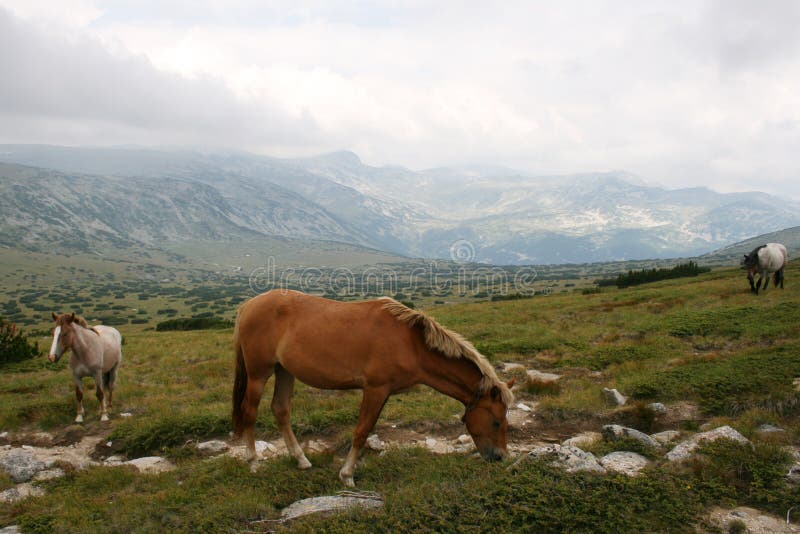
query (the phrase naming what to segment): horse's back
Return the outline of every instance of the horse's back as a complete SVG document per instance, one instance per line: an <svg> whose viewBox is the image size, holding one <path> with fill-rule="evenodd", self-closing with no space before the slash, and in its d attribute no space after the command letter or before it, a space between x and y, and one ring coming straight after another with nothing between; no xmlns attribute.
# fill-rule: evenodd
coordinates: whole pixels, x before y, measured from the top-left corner
<svg viewBox="0 0 800 534"><path fill-rule="evenodd" d="M770 272L775 272L785 267L788 257L787 249L783 244L777 243L769 243L758 251L759 267Z"/></svg>
<svg viewBox="0 0 800 534"><path fill-rule="evenodd" d="M340 302L292 291L273 290L253 298L243 305L237 320L238 339L244 351L248 367L270 366L279 363L303 382L322 388L342 388L361 387L373 377L384 375L387 370L407 369L409 359L413 359L415 340L414 332L383 309L383 301Z"/></svg>
<svg viewBox="0 0 800 534"><path fill-rule="evenodd" d="M112 327L104 325L97 325L92 328L98 335L102 341L103 351L103 365L104 371L108 370L118 363L121 359L121 349L122 337L119 331Z"/></svg>

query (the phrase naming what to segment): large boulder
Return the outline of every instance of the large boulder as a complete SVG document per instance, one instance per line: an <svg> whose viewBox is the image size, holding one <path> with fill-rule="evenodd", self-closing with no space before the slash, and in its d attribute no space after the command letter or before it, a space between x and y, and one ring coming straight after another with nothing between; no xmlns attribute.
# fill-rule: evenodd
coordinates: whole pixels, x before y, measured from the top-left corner
<svg viewBox="0 0 800 534"><path fill-rule="evenodd" d="M678 444L670 451L666 454L666 458L670 461L680 461L688 459L701 444L713 442L720 439L728 439L743 443L752 443L740 433L731 427L726 425L709 431L696 434L690 438Z"/></svg>

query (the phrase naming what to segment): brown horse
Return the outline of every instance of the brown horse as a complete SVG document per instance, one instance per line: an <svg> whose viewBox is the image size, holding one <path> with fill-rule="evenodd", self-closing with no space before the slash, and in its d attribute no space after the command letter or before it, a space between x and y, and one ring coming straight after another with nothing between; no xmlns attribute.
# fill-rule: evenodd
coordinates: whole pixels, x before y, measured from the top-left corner
<svg viewBox="0 0 800 534"><path fill-rule="evenodd" d="M338 476L347 485L352 487L356 461L389 396L418 384L425 384L463 403L465 407L464 422L478 450L485 459L496 460L506 455L507 409L513 398L509 384L500 381L488 361L463 337L443 327L429 317L388 298L354 303L342 303L293 291L273 290L246 301L239 309L234 336L236 373L233 390L233 423L236 436L244 434L250 461L256 458L254 430L258 407L266 381L274 373L275 383L271 407L288 449L302 470L311 466L293 434L290 423L291 400L295 377L314 387L326 389L363 389L363 398L351 448Z"/></svg>
<svg viewBox="0 0 800 534"><path fill-rule="evenodd" d="M90 376L94 379L97 397L100 404L101 421L108 421L107 407L111 407L117 372L122 357L121 350L121 335L117 330L109 326L101 325L90 327L84 319L74 313L57 315L52 313L55 324L49 358L52 363L58 361L64 352L71 349L69 363L76 388L77 410L76 422L83 422L83 377Z"/></svg>

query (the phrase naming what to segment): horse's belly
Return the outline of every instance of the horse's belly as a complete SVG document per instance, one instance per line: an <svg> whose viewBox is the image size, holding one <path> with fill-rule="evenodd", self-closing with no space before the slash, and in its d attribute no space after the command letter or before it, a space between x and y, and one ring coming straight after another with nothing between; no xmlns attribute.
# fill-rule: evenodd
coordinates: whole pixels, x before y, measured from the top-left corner
<svg viewBox="0 0 800 534"><path fill-rule="evenodd" d="M322 389L350 389L363 387L365 382L364 371L340 361L320 358L308 362L303 357L281 359L280 363L288 372L307 385Z"/></svg>

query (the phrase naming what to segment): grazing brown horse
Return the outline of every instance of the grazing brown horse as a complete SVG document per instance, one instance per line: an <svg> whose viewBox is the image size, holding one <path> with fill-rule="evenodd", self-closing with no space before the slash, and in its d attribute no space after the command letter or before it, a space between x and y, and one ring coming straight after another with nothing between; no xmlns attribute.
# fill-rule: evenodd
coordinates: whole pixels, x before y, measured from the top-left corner
<svg viewBox="0 0 800 534"><path fill-rule="evenodd" d="M509 384L500 381L489 362L463 337L443 327L429 317L388 298L354 303L337 302L293 291L273 290L246 301L239 309L234 336L236 372L233 390L233 423L236 436L244 435L250 461L256 458L254 430L258 407L266 381L274 374L275 384L271 407L288 449L302 470L311 466L293 434L290 423L291 401L295 377L313 387L327 389L363 389L363 397L351 448L338 476L347 485L352 487L356 461L389 396L418 384L425 384L463 403L465 407L464 422L478 450L485 459L496 460L506 455L507 409L513 398Z"/></svg>
<svg viewBox="0 0 800 534"><path fill-rule="evenodd" d="M84 319L74 313L57 315L52 313L55 325L49 359L52 363L58 361L64 352L71 349L69 363L76 388L77 410L76 422L83 422L83 377L90 376L94 379L97 397L100 404L101 421L108 421L107 407L111 407L117 372L122 357L121 350L121 335L115 328L102 325L90 327Z"/></svg>

